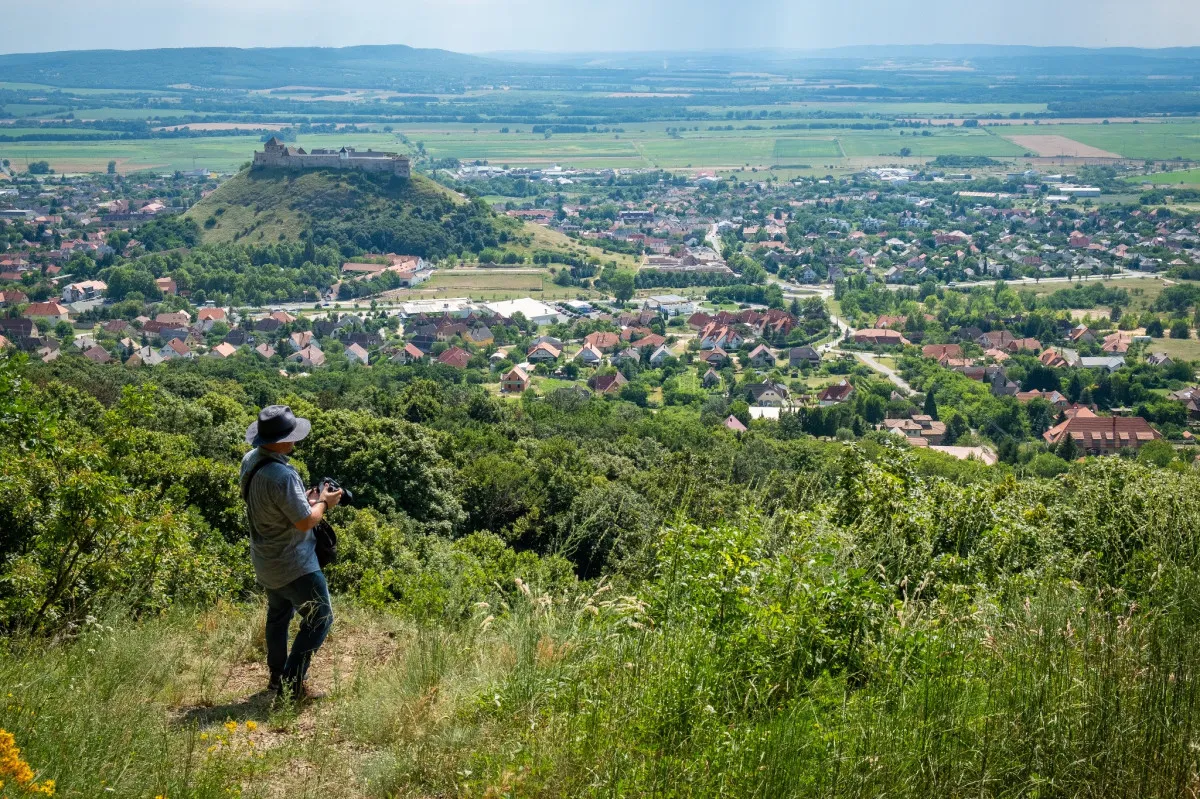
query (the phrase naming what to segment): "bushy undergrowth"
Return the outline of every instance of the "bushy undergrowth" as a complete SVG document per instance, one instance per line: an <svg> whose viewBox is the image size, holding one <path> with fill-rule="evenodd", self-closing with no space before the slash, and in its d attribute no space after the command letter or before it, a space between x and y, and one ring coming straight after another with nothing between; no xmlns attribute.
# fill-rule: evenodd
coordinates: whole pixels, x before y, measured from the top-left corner
<svg viewBox="0 0 1200 799"><path fill-rule="evenodd" d="M240 386L180 378L165 389L123 385L106 401L69 383L26 384L10 369L4 384L0 606L10 636L0 660L0 684L14 687L0 722L64 796L95 796L100 779L127 796L307 795L338 796L1189 796L1200 790L1196 725L1200 644L1200 475L1113 458L1074 464L1057 479L1017 479L1006 469L950 468L882 440L849 445L730 436L616 404L557 411L551 403L495 407L455 386L434 400L409 386L379 395L302 391L279 395L315 421L306 468L347 466L369 502L340 512L344 556L328 575L340 597L331 652L316 671L337 674L335 698L306 717L247 709L245 684L219 679L261 661L261 619L248 583L234 481L238 436L252 409ZM420 403L424 423L407 422L408 403ZM263 724L254 736L222 724Z"/></svg>

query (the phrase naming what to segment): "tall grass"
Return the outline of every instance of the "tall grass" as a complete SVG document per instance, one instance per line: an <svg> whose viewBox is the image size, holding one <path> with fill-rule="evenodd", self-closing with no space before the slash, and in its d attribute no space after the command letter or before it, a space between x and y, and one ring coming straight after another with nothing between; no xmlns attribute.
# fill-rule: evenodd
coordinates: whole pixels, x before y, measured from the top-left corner
<svg viewBox="0 0 1200 799"><path fill-rule="evenodd" d="M653 562L649 578L579 585L577 595L552 595L520 583L475 606L466 620L416 622L338 603L338 623L314 671L334 697L299 711L252 701L261 674L261 609L226 605L203 613L177 610L143 623L92 624L57 643L10 641L0 660L0 685L13 694L0 709L0 726L12 732L41 777L57 780L62 796L202 797L240 796L427 797L432 796L1025 797L1179 797L1199 794L1200 574L1193 531L1200 516L1196 477L1110 464L1070 475L1060 484L1001 484L984 503L966 489L914 480L901 469L846 468L840 501L765 517L751 512L715 529L681 525L662 531L638 563Z"/></svg>

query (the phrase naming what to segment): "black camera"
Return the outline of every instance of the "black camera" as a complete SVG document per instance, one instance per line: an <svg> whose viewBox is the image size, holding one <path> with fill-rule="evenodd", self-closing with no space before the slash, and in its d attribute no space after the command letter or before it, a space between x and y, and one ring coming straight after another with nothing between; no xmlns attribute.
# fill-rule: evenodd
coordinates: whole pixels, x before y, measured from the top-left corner
<svg viewBox="0 0 1200 799"><path fill-rule="evenodd" d="M340 490L344 493L340 502L347 503L353 501L353 493L348 489L343 487L336 481L332 478L326 477L320 480L317 485L318 494L322 488L327 488L332 491Z"/></svg>

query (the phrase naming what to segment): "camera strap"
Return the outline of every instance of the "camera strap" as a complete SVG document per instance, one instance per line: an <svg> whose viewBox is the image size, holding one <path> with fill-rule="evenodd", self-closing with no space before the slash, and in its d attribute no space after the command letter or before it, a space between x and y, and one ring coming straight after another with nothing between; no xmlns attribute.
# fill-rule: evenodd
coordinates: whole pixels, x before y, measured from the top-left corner
<svg viewBox="0 0 1200 799"><path fill-rule="evenodd" d="M273 462L277 462L273 458L263 457L254 465L248 474L241 492L243 500L247 507L247 522L253 535L257 535L250 511L249 504L250 489L254 478L263 467Z"/></svg>

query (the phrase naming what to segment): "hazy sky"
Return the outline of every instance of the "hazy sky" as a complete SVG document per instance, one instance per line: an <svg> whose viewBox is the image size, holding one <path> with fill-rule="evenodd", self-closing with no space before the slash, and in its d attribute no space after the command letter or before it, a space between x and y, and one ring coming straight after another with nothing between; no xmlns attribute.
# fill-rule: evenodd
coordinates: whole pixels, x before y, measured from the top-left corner
<svg viewBox="0 0 1200 799"><path fill-rule="evenodd" d="M972 43L1152 47L1200 45L1200 0L826 0L341 0L37 0L33 2L5 0L0 25L0 52L106 48L124 49L187 46L243 46L398 44L473 52L504 50L587 51L768 47L813 48L858 44Z"/></svg>

